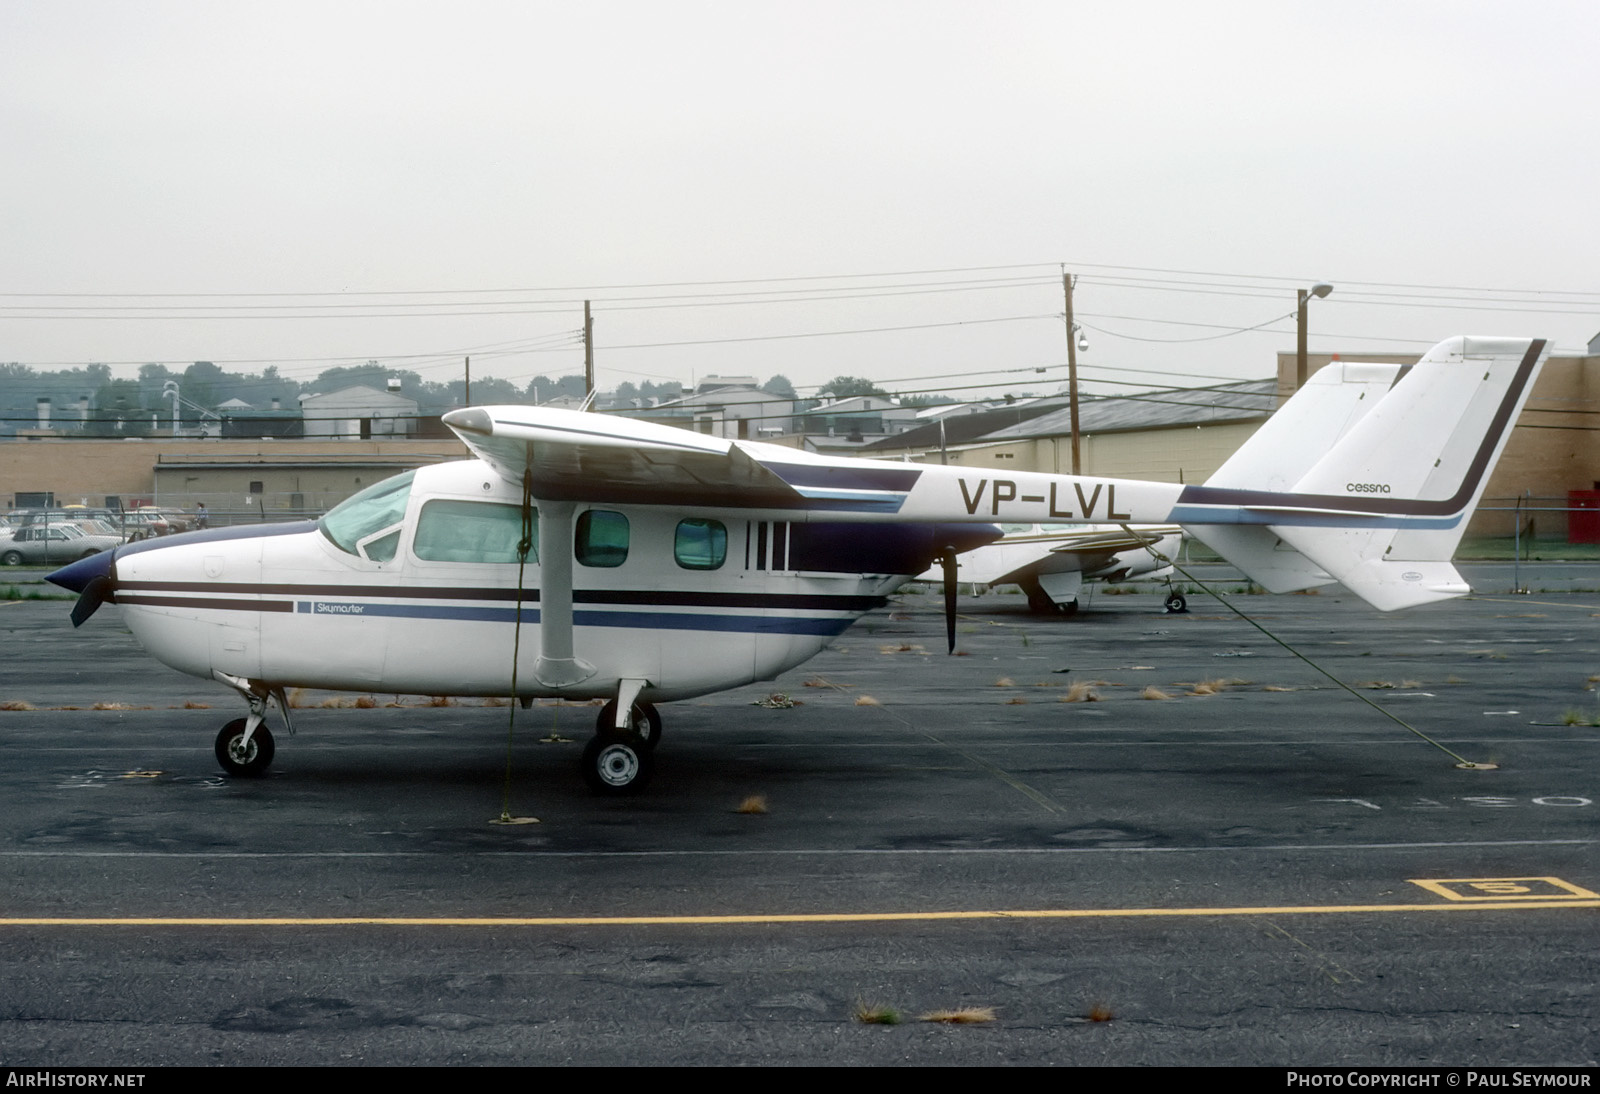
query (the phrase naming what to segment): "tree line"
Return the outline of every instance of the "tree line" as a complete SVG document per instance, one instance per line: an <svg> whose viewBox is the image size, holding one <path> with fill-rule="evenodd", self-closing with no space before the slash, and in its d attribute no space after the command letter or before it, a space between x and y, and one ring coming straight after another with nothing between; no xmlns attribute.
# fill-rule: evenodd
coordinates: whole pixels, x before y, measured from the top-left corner
<svg viewBox="0 0 1600 1094"><path fill-rule="evenodd" d="M391 381L399 380L399 394L416 402L423 416L436 416L468 402L464 376L445 381L427 380L415 371L390 367L378 362L327 368L307 382L284 376L276 365L255 372L230 372L209 361L198 361L178 371L156 363L141 365L136 378L116 378L109 365L97 364L58 370L37 369L20 363L0 364L0 434L10 434L37 424L39 399L50 399L52 424L60 425L85 419L82 431L91 435L136 436L171 423L171 403L164 393L168 382L177 381L181 397L180 422L196 425L203 413L236 399L261 412L276 404L283 412L298 412L300 396L363 386L387 392ZM535 376L524 387L494 376L472 380L469 402L480 405L547 403L560 398L582 399L586 391L582 374ZM679 382L625 381L597 400L600 408L625 410L680 398L686 393ZM875 382L859 377L837 376L818 391L837 398L886 394ZM796 410L809 409L817 400L801 400L790 381L779 373L760 385L762 391L797 402ZM901 401L909 406L954 401L944 396L921 396ZM87 415L79 410L88 399Z"/></svg>

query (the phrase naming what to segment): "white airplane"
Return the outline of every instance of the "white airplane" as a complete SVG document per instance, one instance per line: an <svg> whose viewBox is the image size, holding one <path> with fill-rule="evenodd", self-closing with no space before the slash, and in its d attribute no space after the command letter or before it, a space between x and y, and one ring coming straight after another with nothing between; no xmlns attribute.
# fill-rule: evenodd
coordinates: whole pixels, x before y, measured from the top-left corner
<svg viewBox="0 0 1600 1094"><path fill-rule="evenodd" d="M1180 524L1272 592L1339 581L1382 611L1470 592L1449 560L1547 353L1545 340L1456 338L1434 347L1416 367L1338 364L1322 369L1203 486L1028 473L1000 477L957 466L887 464L717 438L633 420L527 406L463 408L444 419L480 458L417 469L365 489L315 522L204 530L130 544L63 567L49 579L81 594L71 616L80 625L106 600L119 605L135 638L165 665L237 689L250 711L219 731L215 754L231 775L261 775L276 748L264 719L272 702L288 723L285 687L608 701L583 756L583 774L598 793L633 793L647 782L661 723L654 705L769 679L809 658L933 558L945 559L948 640L954 645L954 555L996 537L995 523Z"/></svg>
<svg viewBox="0 0 1600 1094"><path fill-rule="evenodd" d="M1002 538L961 554L957 561L957 582L985 586L1020 585L1033 612L1075 614L1081 589L1088 581L1114 582L1161 579L1174 572L1170 563L1181 546L1183 533L1178 525L1129 526L1115 525L1078 526L1044 523L1001 523ZM1187 604L1181 593L1171 591L1164 602L1169 611L1183 611ZM918 576L919 581L943 582L943 567L931 567Z"/></svg>

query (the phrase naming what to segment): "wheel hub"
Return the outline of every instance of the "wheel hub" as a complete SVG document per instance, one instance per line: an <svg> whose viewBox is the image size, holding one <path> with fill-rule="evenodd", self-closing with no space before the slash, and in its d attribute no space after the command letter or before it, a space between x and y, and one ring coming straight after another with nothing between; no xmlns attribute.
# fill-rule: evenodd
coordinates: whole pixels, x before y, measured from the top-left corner
<svg viewBox="0 0 1600 1094"><path fill-rule="evenodd" d="M640 766L638 758L632 749L623 744L614 744L602 750L596 765L600 778L609 785L617 787L628 786L638 775Z"/></svg>

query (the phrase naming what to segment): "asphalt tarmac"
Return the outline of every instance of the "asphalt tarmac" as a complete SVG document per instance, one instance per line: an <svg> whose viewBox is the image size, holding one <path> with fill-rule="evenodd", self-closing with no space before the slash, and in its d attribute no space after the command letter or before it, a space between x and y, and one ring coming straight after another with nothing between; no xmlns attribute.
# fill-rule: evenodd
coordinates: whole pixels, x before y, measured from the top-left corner
<svg viewBox="0 0 1600 1094"><path fill-rule="evenodd" d="M244 711L230 691L167 671L139 651L111 607L74 633L65 600L0 605L0 1061L7 1065L312 1064L946 1064L1593 1065L1600 1053L1596 908L1600 908L1600 727L1600 598L1591 568L1522 568L1533 593L1513 596L1508 566L1473 571L1479 597L1383 616L1345 595L1226 598L1356 691L1352 696L1213 600L1191 595L1189 614L1164 615L1157 595L1099 596L1074 618L1034 618L1020 596L962 597L958 657L945 656L938 597L912 594L859 622L829 651L775 683L667 706L656 780L638 799L592 798L575 770L595 709L544 705L516 713L506 797L509 708L379 695L368 708L321 707L329 693L304 694L267 779L227 781L211 756L215 730ZM921 1017L988 1007L994 1020L955 1024ZM1497 767L1467 771L1385 712L1468 760ZM539 823L494 824L503 812Z"/></svg>

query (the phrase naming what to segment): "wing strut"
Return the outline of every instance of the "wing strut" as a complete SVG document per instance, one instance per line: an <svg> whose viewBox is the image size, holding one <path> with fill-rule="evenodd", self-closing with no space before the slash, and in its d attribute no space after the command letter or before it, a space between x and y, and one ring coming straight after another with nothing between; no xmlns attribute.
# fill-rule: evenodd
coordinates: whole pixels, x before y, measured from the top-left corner
<svg viewBox="0 0 1600 1094"><path fill-rule="evenodd" d="M539 683L550 688L570 687L596 674L595 666L575 657L573 613L573 531L575 504L569 501L540 501L538 507L540 558L540 617L541 651L534 667L534 674Z"/></svg>

